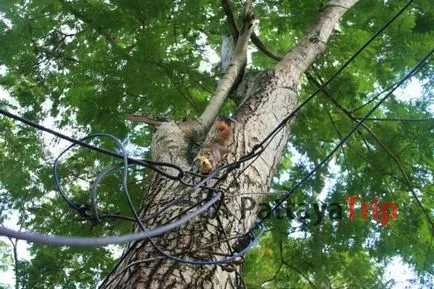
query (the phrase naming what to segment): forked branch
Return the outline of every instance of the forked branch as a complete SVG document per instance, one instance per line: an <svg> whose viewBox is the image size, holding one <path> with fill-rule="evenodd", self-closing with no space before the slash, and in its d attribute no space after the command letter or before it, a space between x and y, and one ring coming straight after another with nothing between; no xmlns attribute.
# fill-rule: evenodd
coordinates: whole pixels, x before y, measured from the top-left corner
<svg viewBox="0 0 434 289"><path fill-rule="evenodd" d="M205 110L198 119L198 123L194 129L193 136L197 136L202 135L209 130L218 115L220 110L229 94L231 89L245 65L247 58L247 48L251 33L254 19L253 9L251 0L245 2L246 3L243 26L238 38L230 64L228 69L222 80L218 84L216 89Z"/></svg>

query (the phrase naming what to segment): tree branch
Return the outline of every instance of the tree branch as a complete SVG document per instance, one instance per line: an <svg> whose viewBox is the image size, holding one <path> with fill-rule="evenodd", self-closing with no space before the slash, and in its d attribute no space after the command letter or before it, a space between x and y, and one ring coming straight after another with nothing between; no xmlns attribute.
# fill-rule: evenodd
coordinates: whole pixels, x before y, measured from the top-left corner
<svg viewBox="0 0 434 289"><path fill-rule="evenodd" d="M237 43L238 41L239 33L235 20L231 7L230 2L230 0L221 0L222 5L224 12L226 16L226 19L228 23L228 27L233 39L234 43Z"/></svg>
<svg viewBox="0 0 434 289"><path fill-rule="evenodd" d="M228 24L229 29L231 34L235 44L236 43L237 43L238 36L239 34L238 30L232 10L230 6L230 0L221 0L223 9L225 13ZM275 60L278 61L282 60L283 57L278 55L269 49L268 48L259 38L255 33L256 32L252 32L250 38L255 46L262 52L266 55Z"/></svg>
<svg viewBox="0 0 434 289"><path fill-rule="evenodd" d="M105 38L112 48L115 48L119 50L119 51L123 51L127 54L135 47L135 43L127 47L123 47L119 45L115 37L108 32L100 26L96 26L92 20L88 18L77 10L69 3L63 0L59 0L69 11L72 14L78 19L89 25L93 27L93 29Z"/></svg>
<svg viewBox="0 0 434 289"><path fill-rule="evenodd" d="M283 57L278 55L269 49L259 38L255 33L252 33L251 39L252 41L258 49L266 55L273 59L277 61L281 61L283 58Z"/></svg>
<svg viewBox="0 0 434 289"><path fill-rule="evenodd" d="M198 119L198 123L194 129L193 134L196 136L203 135L212 125L225 101L238 77L244 67L247 60L247 49L248 43L252 30L254 16L253 12L252 1L248 0L246 4L244 15L244 22L241 34L239 36L230 65L224 77L218 84L215 92L205 110Z"/></svg>
<svg viewBox="0 0 434 289"><path fill-rule="evenodd" d="M324 52L327 42L337 22L347 10L357 3L359 0L332 0L325 8L321 10L317 18L311 25L306 34L302 37L297 45L291 48L283 58L276 66L276 70L292 71L296 69L303 74L311 64L312 64L316 57Z"/></svg>
<svg viewBox="0 0 434 289"><path fill-rule="evenodd" d="M306 280L309 284L311 288L316 289L318 289L317 288L313 282L309 279L309 277L304 274L304 273L294 266L285 261L283 257L283 243L281 239L280 242L280 255L281 263L285 265L295 271Z"/></svg>
<svg viewBox="0 0 434 289"><path fill-rule="evenodd" d="M164 122L168 121L169 120L157 119L151 116L148 116L136 114L127 114L127 118L129 121L140 122L147 123L145 124L152 125L158 125Z"/></svg>
<svg viewBox="0 0 434 289"><path fill-rule="evenodd" d="M198 107L199 105L195 102L187 89L185 85L184 86L184 87L181 85L176 81L176 77L173 76L170 69L168 69L162 61L153 61L154 64L163 69L173 86L184 99L189 103L191 107L195 112L199 114L200 112L199 108ZM186 93L185 94L182 90L182 86L186 91Z"/></svg>

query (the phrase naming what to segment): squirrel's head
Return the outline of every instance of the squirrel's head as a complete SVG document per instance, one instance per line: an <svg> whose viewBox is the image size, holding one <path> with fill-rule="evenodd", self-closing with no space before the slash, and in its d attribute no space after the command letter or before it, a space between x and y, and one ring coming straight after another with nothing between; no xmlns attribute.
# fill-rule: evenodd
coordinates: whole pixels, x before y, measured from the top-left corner
<svg viewBox="0 0 434 289"><path fill-rule="evenodd" d="M199 161L200 172L203 174L208 174L212 169L212 165L210 161L207 157L203 155L200 155L195 159Z"/></svg>

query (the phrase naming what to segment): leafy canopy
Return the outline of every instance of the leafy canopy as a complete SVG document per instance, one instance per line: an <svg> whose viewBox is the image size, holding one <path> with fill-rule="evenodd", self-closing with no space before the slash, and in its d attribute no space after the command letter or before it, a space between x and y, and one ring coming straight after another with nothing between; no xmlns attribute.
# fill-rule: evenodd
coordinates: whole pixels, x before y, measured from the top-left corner
<svg viewBox="0 0 434 289"><path fill-rule="evenodd" d="M60 0L16 1L2 0L0 6L0 84L9 96L0 99L1 106L36 121L79 135L97 132L109 132L148 150L152 132L149 127L126 121L126 114L160 115L178 121L190 109L193 117L202 111L222 73L213 67L212 53L220 49L222 36L229 32L219 1L138 1ZM414 190L432 218L434 204L433 193L434 145L433 122L368 121L371 133L361 128L335 156L332 165L321 170L291 199L292 204L317 202L320 194L326 204L337 202L344 206L343 219L338 221L325 217L318 226L309 221L294 223L288 218L274 219L268 225L271 229L247 258L244 277L249 288L316 288L328 282L335 288L388 288L395 282L383 277L384 267L397 255L419 274L421 286L433 278L434 249L428 223L410 190ZM333 145L355 124L352 117L361 117L373 104L368 102L381 91L392 85L434 45L433 29L434 9L429 0L420 0L413 4L333 82L298 115L287 152L276 177L273 190L286 190L332 149ZM66 144L0 116L0 219L12 213L19 216L19 227L36 231L68 235L109 235L125 233L131 228L122 221L109 222L91 229L88 224L74 220L75 215L55 192L50 169L53 155ZM91 288L108 273L114 264L114 257L108 248L92 249L60 248L30 245L31 260L19 260L17 274L21 288ZM389 1L363 0L347 13L330 40L326 51L308 71L320 83L328 79L357 49L404 5L406 1ZM303 35L321 6L321 1L268 1L255 1L257 35L269 47L281 56ZM408 102L409 90L402 98L394 97L375 113L375 118L421 119L433 117L433 66L431 61L415 76L421 88L421 96ZM77 150L61 164L62 183L76 202L87 200L89 181L111 160L86 150ZM348 219L344 196L359 196L367 202L378 196L380 202L394 202L399 208L399 216L384 227L377 222ZM105 179L101 186L101 204L105 209L128 213L127 205L119 191L119 174ZM252 46L248 69L263 70L271 67L276 63ZM148 172L134 171L130 175L135 181L133 196L138 204ZM300 98L305 98L316 89L314 82L305 77L300 84ZM6 242L0 244L2 267L13 268ZM233 1L233 10L239 14L243 10L240 1ZM413 186L408 186L402 171L406 173ZM233 111L234 105L229 101L226 110ZM105 146L110 148L114 145L106 141Z"/></svg>

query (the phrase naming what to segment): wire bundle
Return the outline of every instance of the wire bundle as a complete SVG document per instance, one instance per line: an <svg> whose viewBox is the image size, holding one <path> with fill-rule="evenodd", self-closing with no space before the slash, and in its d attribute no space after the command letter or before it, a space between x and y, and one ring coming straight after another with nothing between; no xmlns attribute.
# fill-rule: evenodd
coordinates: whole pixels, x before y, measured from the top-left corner
<svg viewBox="0 0 434 289"><path fill-rule="evenodd" d="M204 176L190 171L186 171L173 164L143 159L130 158L122 142L117 138L108 134L97 134L88 136L80 140L75 139L4 110L0 108L0 113L8 117L71 142L72 144L61 153L54 161L53 170L54 181L57 189L65 202L82 216L97 224L102 216L97 207L97 188L103 178L116 170L122 169L122 189L134 218L122 216L117 217L135 221L140 228L140 232L110 237L85 237L51 236L29 232L19 232L0 226L0 235L48 245L91 247L103 246L147 239L163 256L179 262L198 265L212 265L230 262L243 255L255 244L264 232L265 228L263 223L306 181L323 165L329 161L332 156L381 104L389 98L395 90L416 73L434 52L434 50L429 51L411 71L406 74L403 78L390 88L389 92L372 107L336 145L332 151L317 165L288 191L264 217L256 222L244 235L239 237L237 241L248 240L239 252L235 252L229 257L219 260L211 260L207 261L183 259L169 254L157 245L151 238L166 234L182 226L192 219L206 212L213 206L218 208L223 201L223 191L218 186L219 182L225 179L231 171L239 168L240 164L252 160L247 167L260 156L274 138L295 115L298 111L310 101L340 73L415 0L409 2L374 35L327 81L312 94L290 114L282 120L276 128L247 154L235 161L217 168L208 175ZM77 204L67 196L60 184L58 169L59 159L75 145L88 148L103 154L122 159L120 163L112 165L103 170L96 178L91 188L91 203L90 207ZM133 205L128 190L128 168L133 165L146 167L167 178L179 182L188 187L180 196L167 203L158 212L140 218ZM145 227L145 223L159 215L164 214L169 207L179 202L197 190L207 190L209 196L197 203L194 208L175 220L151 229ZM89 144L87 140L93 138L108 138L116 142L120 153ZM202 178L198 183L186 182L185 177L190 175ZM176 171L176 175L167 173L163 168L170 168ZM207 183L212 179L218 179L210 188Z"/></svg>

